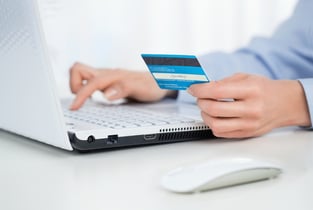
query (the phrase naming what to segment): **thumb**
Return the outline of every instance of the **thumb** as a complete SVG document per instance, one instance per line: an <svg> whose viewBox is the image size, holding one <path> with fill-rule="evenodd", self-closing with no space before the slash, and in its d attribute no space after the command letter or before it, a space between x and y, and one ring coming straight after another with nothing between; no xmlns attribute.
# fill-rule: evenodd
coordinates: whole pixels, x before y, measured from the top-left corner
<svg viewBox="0 0 313 210"><path fill-rule="evenodd" d="M104 92L104 96L109 100L111 101L123 98L125 98L127 95L126 91L124 90L120 87L116 86L114 86L107 88Z"/></svg>

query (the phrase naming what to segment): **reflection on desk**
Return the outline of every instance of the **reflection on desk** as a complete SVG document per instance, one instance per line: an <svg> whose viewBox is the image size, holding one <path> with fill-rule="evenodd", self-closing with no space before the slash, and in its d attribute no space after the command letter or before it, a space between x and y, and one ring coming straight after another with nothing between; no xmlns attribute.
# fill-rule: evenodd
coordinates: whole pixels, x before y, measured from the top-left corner
<svg viewBox="0 0 313 210"><path fill-rule="evenodd" d="M311 198L313 191L313 148L313 132L294 128L277 129L271 133L261 137L244 140L217 140L197 141L126 149L83 154L65 151L2 131L0 131L0 164L1 168L0 177L0 199L1 209L9 210L13 209L78 210L83 209L98 210L96 209L125 210L134 209L138 210L211 209L247 209L251 210L278 209L294 209L309 210L313 209L313 202ZM178 166L191 164L215 158L224 158L227 157L246 157L280 163L285 172L277 179L197 194L185 195L170 193L161 188L160 181L163 174Z"/></svg>

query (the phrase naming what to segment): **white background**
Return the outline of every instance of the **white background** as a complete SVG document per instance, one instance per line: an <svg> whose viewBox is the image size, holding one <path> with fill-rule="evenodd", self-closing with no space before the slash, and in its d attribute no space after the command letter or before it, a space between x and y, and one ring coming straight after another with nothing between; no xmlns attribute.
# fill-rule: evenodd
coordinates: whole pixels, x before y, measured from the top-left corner
<svg viewBox="0 0 313 210"><path fill-rule="evenodd" d="M58 83L66 93L68 80L68 69L76 60L97 67L116 67L140 70L146 69L140 56L141 53L161 53L198 54L217 50L230 51L246 44L254 36L269 36L279 24L290 15L297 0L39 0L42 17L50 54L54 65Z"/></svg>

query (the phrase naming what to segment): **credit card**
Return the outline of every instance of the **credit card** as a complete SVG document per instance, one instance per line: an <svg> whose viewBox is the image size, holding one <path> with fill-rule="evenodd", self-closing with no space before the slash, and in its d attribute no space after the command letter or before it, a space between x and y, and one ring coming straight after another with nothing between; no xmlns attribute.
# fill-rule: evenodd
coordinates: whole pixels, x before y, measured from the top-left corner
<svg viewBox="0 0 313 210"><path fill-rule="evenodd" d="M185 90L189 88L193 84L209 82L209 80L196 57L197 56L191 55L183 55L161 54L142 54L142 57L157 83L161 89L176 90Z"/></svg>

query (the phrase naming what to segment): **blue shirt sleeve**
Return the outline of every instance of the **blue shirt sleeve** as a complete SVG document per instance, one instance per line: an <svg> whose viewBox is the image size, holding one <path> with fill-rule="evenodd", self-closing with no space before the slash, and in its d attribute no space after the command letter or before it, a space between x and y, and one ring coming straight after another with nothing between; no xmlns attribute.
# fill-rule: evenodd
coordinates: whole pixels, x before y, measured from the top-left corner
<svg viewBox="0 0 313 210"><path fill-rule="evenodd" d="M252 40L248 46L231 53L214 52L200 56L199 60L202 66L211 80L219 80L234 73L239 72L262 75L274 79L288 79L299 80L303 87L307 101L311 118L313 121L313 20L313 0L300 0L295 9L294 13L290 18L280 25L272 37L268 38L257 37ZM193 102L196 100L185 92L181 91L177 99L187 102Z"/></svg>

